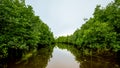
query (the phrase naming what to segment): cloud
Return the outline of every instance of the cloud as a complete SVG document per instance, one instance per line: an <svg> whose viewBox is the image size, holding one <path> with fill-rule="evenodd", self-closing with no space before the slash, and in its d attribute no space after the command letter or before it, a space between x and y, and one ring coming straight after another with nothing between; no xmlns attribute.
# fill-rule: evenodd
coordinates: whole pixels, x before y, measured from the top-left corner
<svg viewBox="0 0 120 68"><path fill-rule="evenodd" d="M74 32L77 28L81 27L83 23L85 23L83 19L84 18L88 18L92 17L92 15L97 4L102 4L100 5L105 6L110 2L114 0L33 0L35 1L31 0L26 0L26 1L27 4L31 4L33 7L36 15L39 15L42 20L49 25L49 26L53 32L55 36L58 36L70 34Z"/></svg>

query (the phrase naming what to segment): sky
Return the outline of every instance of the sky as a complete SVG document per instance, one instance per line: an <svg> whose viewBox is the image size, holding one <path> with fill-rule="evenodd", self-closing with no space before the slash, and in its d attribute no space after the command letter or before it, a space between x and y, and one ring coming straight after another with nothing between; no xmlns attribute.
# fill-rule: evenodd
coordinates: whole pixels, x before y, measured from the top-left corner
<svg viewBox="0 0 120 68"><path fill-rule="evenodd" d="M26 4L29 5L31 5L32 6L35 13L35 15L39 16L41 20L49 26L55 37L61 36L65 35L64 36L73 34L75 30L81 27L83 23L84 24L85 23L84 18L88 18L89 19L93 15L95 7L97 6L95 5L102 5L100 6L104 7L113 0L26 0Z"/></svg>

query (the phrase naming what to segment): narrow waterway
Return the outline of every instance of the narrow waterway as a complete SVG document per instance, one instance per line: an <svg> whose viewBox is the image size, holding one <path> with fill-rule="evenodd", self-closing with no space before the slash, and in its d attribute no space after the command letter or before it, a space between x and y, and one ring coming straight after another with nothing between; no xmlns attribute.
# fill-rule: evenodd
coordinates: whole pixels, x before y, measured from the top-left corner
<svg viewBox="0 0 120 68"><path fill-rule="evenodd" d="M36 54L29 58L30 59L27 59L23 60L25 59L15 62L14 63L14 59L11 60L10 58L8 64L5 64L7 65L3 67L6 68L120 68L119 63L120 62L118 62L113 59L113 61L111 58L109 62L108 60L110 59L103 58L87 57L82 56L80 50L76 49L74 46L70 45L62 44L58 44L60 45L56 45L54 48L54 46L50 46L39 49Z"/></svg>
<svg viewBox="0 0 120 68"><path fill-rule="evenodd" d="M64 50L57 48L59 47L55 47L53 53L53 57L51 58L49 63L48 64L47 68L79 68L79 64L76 60L75 62L75 56L68 51L66 50L68 49L62 49Z"/></svg>

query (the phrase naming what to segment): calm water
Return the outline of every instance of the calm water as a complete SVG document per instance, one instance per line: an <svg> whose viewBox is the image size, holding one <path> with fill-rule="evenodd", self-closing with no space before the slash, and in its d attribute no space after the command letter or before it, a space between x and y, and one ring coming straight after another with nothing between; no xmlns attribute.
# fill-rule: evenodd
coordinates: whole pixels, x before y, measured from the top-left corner
<svg viewBox="0 0 120 68"><path fill-rule="evenodd" d="M10 60L8 64L7 63L7 68L120 68L118 64L119 63L117 63L113 61L108 61L103 58L95 58L91 57L85 58L83 56L81 57L80 51L75 48L74 47L70 45L65 45L61 44L55 47L47 47L40 49L37 53L27 60L22 60L18 62L14 62L14 60Z"/></svg>
<svg viewBox="0 0 120 68"><path fill-rule="evenodd" d="M67 49L62 50L57 47L55 47L53 53L53 57L51 58L49 63L48 64L46 68L79 68L79 64L76 60L75 62L75 56L68 51L67 50Z"/></svg>

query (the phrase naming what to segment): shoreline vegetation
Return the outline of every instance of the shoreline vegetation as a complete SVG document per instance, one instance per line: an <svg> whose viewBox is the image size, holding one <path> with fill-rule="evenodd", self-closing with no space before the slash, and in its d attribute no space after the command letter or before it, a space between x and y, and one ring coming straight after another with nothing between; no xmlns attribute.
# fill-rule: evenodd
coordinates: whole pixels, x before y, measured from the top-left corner
<svg viewBox="0 0 120 68"><path fill-rule="evenodd" d="M107 57L107 56L109 57L113 56L118 59L120 58L120 22L119 24L120 20L120 0L114 0L113 2L109 3L106 7L102 7L99 5L97 5L93 14L93 17L92 17L86 21L86 23L82 25L82 27L76 30L72 35L64 36L59 37L59 38L55 41L59 43L72 44L84 54L84 55L89 56L93 55Z"/></svg>
<svg viewBox="0 0 120 68"><path fill-rule="evenodd" d="M0 11L1 9L0 14L0 60L7 58L14 58L18 59L22 58L26 53L25 59L26 58L28 57L33 54L26 54L28 53L32 51L34 52L34 51L39 49L45 46L42 45L48 45L48 46L55 41L54 40L53 34L47 24L46 24L37 16L35 14L32 7L29 5L25 5L25 0L0 0ZM5 61L4 62L0 61L0 63L4 63Z"/></svg>
<svg viewBox="0 0 120 68"><path fill-rule="evenodd" d="M50 29L48 25L43 22L38 16L36 16L31 6L29 5L25 5L25 0L1 0L0 3L0 46L0 68L3 64L7 63L8 59L13 59L20 60L18 59L26 60L32 56L40 49L48 46L52 46L54 44L62 43L66 44L70 44L70 45L75 47L82 55L86 56L90 56L111 58L120 59L120 0L115 0L107 5L106 7L102 7L99 5L97 5L94 12L93 17L92 17L86 21L86 23L82 25L82 27L76 30L72 35L68 36L62 36L56 39L55 39L53 34ZM20 63L22 61L20 61L16 63Z"/></svg>

